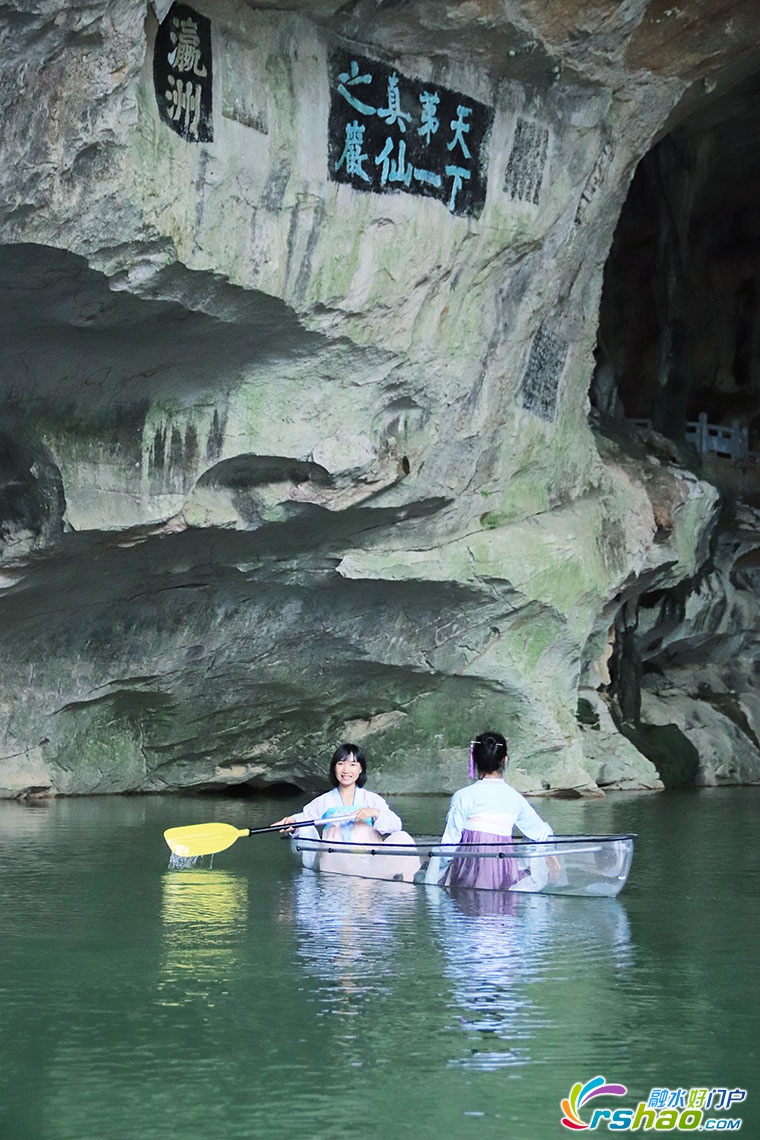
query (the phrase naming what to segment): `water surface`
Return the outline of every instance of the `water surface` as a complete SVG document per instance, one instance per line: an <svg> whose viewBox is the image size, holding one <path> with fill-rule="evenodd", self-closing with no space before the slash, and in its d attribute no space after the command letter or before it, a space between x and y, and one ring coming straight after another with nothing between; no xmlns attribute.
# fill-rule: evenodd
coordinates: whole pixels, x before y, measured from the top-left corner
<svg viewBox="0 0 760 1140"><path fill-rule="evenodd" d="M498 898L482 892L455 898L434 888L315 875L294 867L287 842L271 834L241 839L207 868L171 870L162 834L165 827L218 819L244 826L263 826L300 802L168 797L67 799L32 806L0 802L0 1140L146 1140L307 1136L316 1140L360 1136L376 1140L537 1140L571 1134L561 1126L559 1102L574 1084L599 1074L628 1088L628 1108L654 1088L746 1088L748 1100L737 1108L745 1136L760 1136L760 1093L757 1025L760 859L756 837L760 789L719 789L699 792L610 796L600 801L546 801L538 807L559 833L637 831L637 843L629 885L617 899ZM436 797L400 797L392 802L411 831L433 833L441 827L447 800Z"/></svg>

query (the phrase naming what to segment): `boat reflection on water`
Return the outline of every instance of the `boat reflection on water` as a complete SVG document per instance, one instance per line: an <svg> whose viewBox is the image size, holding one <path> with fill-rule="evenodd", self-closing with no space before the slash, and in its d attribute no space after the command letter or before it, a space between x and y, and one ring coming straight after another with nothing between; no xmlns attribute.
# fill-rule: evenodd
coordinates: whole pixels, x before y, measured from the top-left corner
<svg viewBox="0 0 760 1140"><path fill-rule="evenodd" d="M590 902L486 891L443 891L427 887L427 903L436 910L439 948L444 963L443 976L450 984L452 1025L464 1035L465 1048L455 1047L448 1065L486 1071L547 1060L553 1048L554 1011L576 1005L585 1015L578 1022L579 1035L584 1024L597 1025L597 1015L604 1023L606 1003L614 1001L620 975L631 963L630 929L625 909L615 898ZM559 1003L554 989L559 984L566 995Z"/></svg>
<svg viewBox="0 0 760 1140"><path fill-rule="evenodd" d="M316 984L310 988L311 998L322 1006L321 1014L351 1017L360 1016L375 998L391 992L396 974L397 933L399 926L409 922L418 907L418 893L407 884L335 875L320 875L305 869L294 882L294 913L298 939L296 951L305 971Z"/></svg>
<svg viewBox="0 0 760 1140"><path fill-rule="evenodd" d="M210 987L229 976L239 962L240 933L245 931L248 911L248 879L227 871L212 870L207 867L168 871L163 875L161 910L163 926L163 959L159 986L166 1004L179 1004L207 994Z"/></svg>

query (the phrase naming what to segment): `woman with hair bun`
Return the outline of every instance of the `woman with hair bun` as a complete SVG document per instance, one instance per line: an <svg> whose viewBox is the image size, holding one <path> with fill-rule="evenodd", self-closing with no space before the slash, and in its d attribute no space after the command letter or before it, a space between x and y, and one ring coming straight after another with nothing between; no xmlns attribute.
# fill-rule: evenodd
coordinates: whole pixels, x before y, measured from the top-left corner
<svg viewBox="0 0 760 1140"><path fill-rule="evenodd" d="M509 759L506 740L499 732L483 732L470 745L470 778L477 776L477 782L460 789L452 795L441 844L491 844L511 841L515 825L529 839L543 841L553 835L553 830L538 814L523 796L504 781L504 771ZM473 887L496 890L508 890L528 872L517 872L514 859L457 856L455 852L444 876L439 880L440 885Z"/></svg>

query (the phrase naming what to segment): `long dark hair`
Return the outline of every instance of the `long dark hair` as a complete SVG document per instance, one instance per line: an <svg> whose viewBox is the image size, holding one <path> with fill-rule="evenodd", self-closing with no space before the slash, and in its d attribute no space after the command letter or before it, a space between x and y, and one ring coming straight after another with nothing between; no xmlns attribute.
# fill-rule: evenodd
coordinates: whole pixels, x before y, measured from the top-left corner
<svg viewBox="0 0 760 1140"><path fill-rule="evenodd" d="M485 732L478 735L472 743L472 757L478 772L483 775L489 774L500 770L504 765L508 757L507 752L507 742L503 735L497 732Z"/></svg>
<svg viewBox="0 0 760 1140"><path fill-rule="evenodd" d="M329 777L331 786L338 787L338 782L335 771L336 765L341 761L353 756L361 766L361 772L356 782L358 787L363 787L366 782L366 760L363 752L357 745L350 743L343 743L336 750L331 760L329 771Z"/></svg>

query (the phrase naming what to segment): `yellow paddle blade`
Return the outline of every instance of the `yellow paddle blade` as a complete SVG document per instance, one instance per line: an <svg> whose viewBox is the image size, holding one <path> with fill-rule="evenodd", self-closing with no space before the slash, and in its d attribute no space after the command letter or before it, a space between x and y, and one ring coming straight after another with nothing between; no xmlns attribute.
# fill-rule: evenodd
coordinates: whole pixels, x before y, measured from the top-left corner
<svg viewBox="0 0 760 1140"><path fill-rule="evenodd" d="M224 850L232 845L237 838L249 835L249 828L239 829L227 823L208 823L195 825L176 827L165 830L164 837L172 852L179 857L186 858L211 854Z"/></svg>

